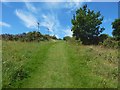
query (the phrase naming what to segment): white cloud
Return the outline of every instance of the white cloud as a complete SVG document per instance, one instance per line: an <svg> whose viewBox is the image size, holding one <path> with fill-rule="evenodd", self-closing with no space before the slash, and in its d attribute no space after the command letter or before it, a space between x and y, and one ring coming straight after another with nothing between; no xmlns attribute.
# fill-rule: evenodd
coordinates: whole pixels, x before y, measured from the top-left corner
<svg viewBox="0 0 120 90"><path fill-rule="evenodd" d="M68 27L65 31L64 29L65 35L65 36L69 36L72 37L73 33L74 32L72 32L70 27Z"/></svg>
<svg viewBox="0 0 120 90"><path fill-rule="evenodd" d="M64 2L64 0L41 0L41 2Z"/></svg>
<svg viewBox="0 0 120 90"><path fill-rule="evenodd" d="M38 13L37 12L36 6L35 8L32 3L26 2L25 3L25 4L28 10L34 13Z"/></svg>
<svg viewBox="0 0 120 90"><path fill-rule="evenodd" d="M65 1L69 3L66 3L65 8L68 8L70 10L67 12L71 13L69 12L74 12L82 6L84 2L92 2L92 0L66 0L68 1Z"/></svg>
<svg viewBox="0 0 120 90"><path fill-rule="evenodd" d="M1 2L8 2L10 0L1 0Z"/></svg>
<svg viewBox="0 0 120 90"><path fill-rule="evenodd" d="M65 1L70 2L74 2L71 0L0 0L3 2L24 2L22 1L27 2L67 2ZM82 0L83 2L87 2L91 1L96 2L119 2L119 0ZM80 2L82 1L80 0L79 0ZM75 1L76 0L74 0L74 1ZM77 3L77 0L76 1Z"/></svg>
<svg viewBox="0 0 120 90"><path fill-rule="evenodd" d="M55 35L56 38L61 38L57 35Z"/></svg>
<svg viewBox="0 0 120 90"><path fill-rule="evenodd" d="M66 0L66 2L91 2L93 0Z"/></svg>
<svg viewBox="0 0 120 90"><path fill-rule="evenodd" d="M66 3L65 8L69 9L68 13L69 11L69 13L75 11L82 6L83 2L79 2L82 0L71 0L71 2Z"/></svg>
<svg viewBox="0 0 120 90"><path fill-rule="evenodd" d="M36 28L36 25L37 21L36 17L34 17L31 13L25 12L21 10L16 10L15 12L17 16L21 19L25 26L29 28Z"/></svg>
<svg viewBox="0 0 120 90"><path fill-rule="evenodd" d="M3 22L0 22L0 27L4 27L2 26L7 27L11 27L11 25L7 23Z"/></svg>
<svg viewBox="0 0 120 90"><path fill-rule="evenodd" d="M61 27L60 24L60 23L56 15L52 13L50 13L46 15L44 13L42 16L43 20L40 24L40 25L45 27L48 28L51 33L51 35L56 34L59 27Z"/></svg>
<svg viewBox="0 0 120 90"><path fill-rule="evenodd" d="M104 23L112 22L112 19L108 18L109 19L104 19L103 22Z"/></svg>

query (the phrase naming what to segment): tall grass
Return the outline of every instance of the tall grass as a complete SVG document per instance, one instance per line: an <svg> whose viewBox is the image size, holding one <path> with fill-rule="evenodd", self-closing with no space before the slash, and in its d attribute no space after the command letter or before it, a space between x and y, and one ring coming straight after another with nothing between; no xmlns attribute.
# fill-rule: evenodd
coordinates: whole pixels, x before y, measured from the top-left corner
<svg viewBox="0 0 120 90"><path fill-rule="evenodd" d="M99 46L89 46L77 45L79 46L69 43L66 47L69 54L68 53L70 67L71 71L71 75L74 79L73 80L73 87L78 88L76 87L84 88L88 87L89 88L117 88L118 82L118 50L114 49L103 48Z"/></svg>
<svg viewBox="0 0 120 90"><path fill-rule="evenodd" d="M2 76L3 80L2 79L3 88L10 87L8 88L17 87L21 87L22 81L23 81L27 78L30 77L31 72L35 71L37 67L41 65L44 59L42 59L46 56L45 55L51 44L52 43L46 42L42 42L38 43L32 42L28 43L24 42L19 42L3 41L2 50L2 74L3 72ZM39 62L38 64L38 59L39 61ZM41 58L39 59L37 58Z"/></svg>
<svg viewBox="0 0 120 90"><path fill-rule="evenodd" d="M21 88L24 83L28 84L27 83L26 80L30 80L37 75L39 75L39 79L44 80L40 78L45 76L41 76L44 75L47 77L49 73L46 75L43 71L42 73L43 65L45 70L49 70L50 69L51 76L55 74L54 81L59 83L65 87L68 87L63 83L68 83L68 85L72 85L69 87L74 88L116 88L118 84L118 58L119 60L118 54L118 50L114 49L111 49L98 46L89 46L79 45L77 41L77 43L66 42L64 41L56 42L52 41L48 42L38 42L40 43L34 42L23 42L3 41L2 50L2 80L3 88L15 88L13 87ZM70 80L72 80L72 82L66 82L62 79L61 82L57 81L56 80L55 78L65 77L66 73L62 74L61 72L67 70L68 70L68 75L70 76ZM51 77L48 77L48 80L53 80L51 78ZM68 68L61 69L61 67L66 67ZM50 68L44 66L44 65L48 65ZM50 81L48 81L48 86L49 84ZM53 85L54 82L51 84L49 85ZM49 65L50 63L52 66L49 66ZM64 75L62 76L58 77L60 76L58 75ZM50 53L50 52L54 52L55 53ZM54 70L58 70L59 71L54 71ZM64 61L64 65L62 64ZM44 72L48 72L50 71L46 71ZM57 72L57 74L53 73ZM69 81L68 79L65 81ZM40 72L37 71L39 70ZM40 82L39 80L37 81ZM39 83L38 86L39 88ZM55 86L50 86L53 87Z"/></svg>

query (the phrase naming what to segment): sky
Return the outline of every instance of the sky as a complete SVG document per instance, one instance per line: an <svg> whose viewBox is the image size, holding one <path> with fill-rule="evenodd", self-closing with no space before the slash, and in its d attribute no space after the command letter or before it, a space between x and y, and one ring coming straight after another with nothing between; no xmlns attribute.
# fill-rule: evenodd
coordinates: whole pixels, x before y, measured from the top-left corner
<svg viewBox="0 0 120 90"><path fill-rule="evenodd" d="M71 20L73 17L73 15L77 9L81 7L85 4L87 4L89 9L96 11L94 12L100 11L101 13L104 17L103 23L102 23L101 27L105 27L105 31L102 33L105 33L111 35L112 35L112 28L111 24L117 17L118 19L118 3L116 2L91 2L91 0L87 0L90 2L2 2L2 11L0 9L0 12L2 12L2 16L0 14L0 16L3 19L0 19L0 28L2 31L0 34L4 33L13 34L20 34L24 32L35 31L35 30L38 31L37 26L37 22L41 23L40 24L40 28L39 31L43 34L47 34L54 35L58 38L62 38L65 36L72 36L71 27L72 27Z"/></svg>

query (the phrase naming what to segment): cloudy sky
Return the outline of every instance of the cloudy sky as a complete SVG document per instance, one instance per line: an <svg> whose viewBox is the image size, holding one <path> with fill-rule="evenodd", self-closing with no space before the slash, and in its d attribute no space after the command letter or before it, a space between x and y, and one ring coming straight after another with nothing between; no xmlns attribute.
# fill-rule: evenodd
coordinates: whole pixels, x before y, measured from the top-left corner
<svg viewBox="0 0 120 90"><path fill-rule="evenodd" d="M6 33L15 34L32 31L37 30L37 22L41 23L40 24L40 30L39 30L42 34L46 34L55 35L59 38L63 38L65 36L72 36L71 28L72 26L71 21L72 17L75 12L75 10L87 3L88 6L91 10L100 11L104 18L103 24L100 26L104 26L105 27L105 31L102 33L106 33L110 35L112 31L111 24L114 20L114 19L118 18L118 3L116 2L91 2L93 0L88 0L89 2L3 2L2 5L2 19L0 19L0 29L2 29L2 32L0 33ZM49 28L49 33L48 31Z"/></svg>

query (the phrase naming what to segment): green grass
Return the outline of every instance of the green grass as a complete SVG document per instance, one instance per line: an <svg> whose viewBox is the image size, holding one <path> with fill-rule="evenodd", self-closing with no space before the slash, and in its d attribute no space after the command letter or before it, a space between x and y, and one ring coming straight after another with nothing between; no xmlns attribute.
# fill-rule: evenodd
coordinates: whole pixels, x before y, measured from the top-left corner
<svg viewBox="0 0 120 90"><path fill-rule="evenodd" d="M41 43L33 42L28 43L22 42L7 42L3 41L2 52L2 59L3 65L2 63L3 75L2 79L3 79L2 85L3 83L3 88L9 87L13 88L17 87L18 88L115 88L117 87L118 67L118 54L117 50L113 49L109 49L98 46L87 46L72 44L68 42L61 41L39 42Z"/></svg>
<svg viewBox="0 0 120 90"><path fill-rule="evenodd" d="M21 78L19 77L23 77L25 79L27 75L27 78L30 77L31 72L37 71L37 68L41 66L45 60L45 58L44 60L46 54L52 43L46 42L42 43L44 42L38 43L29 43L13 42L3 42L3 50L2 54L3 68L3 87L20 87L21 83L23 82L20 82L25 80L18 80ZM22 72L27 74L24 76L24 74L20 76L21 75L16 75L19 74L19 72L22 68Z"/></svg>
<svg viewBox="0 0 120 90"><path fill-rule="evenodd" d="M117 50L108 49L102 48L98 46L83 46L67 45L70 46L66 48L68 48L67 51L72 53L70 53L68 54L70 67L71 69L71 75L74 79L73 80L73 87L78 88L76 87L84 88L88 87L89 88L106 88L110 88L117 87L118 81L117 83L118 71L118 65Z"/></svg>

